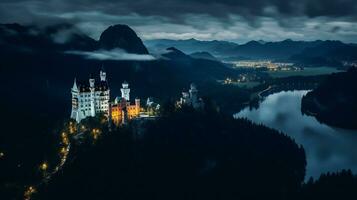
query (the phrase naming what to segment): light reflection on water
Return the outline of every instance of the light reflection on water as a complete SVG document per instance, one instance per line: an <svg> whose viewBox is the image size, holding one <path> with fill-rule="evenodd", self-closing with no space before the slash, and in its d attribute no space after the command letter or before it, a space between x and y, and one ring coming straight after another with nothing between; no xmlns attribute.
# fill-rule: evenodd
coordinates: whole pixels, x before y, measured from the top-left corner
<svg viewBox="0 0 357 200"><path fill-rule="evenodd" d="M236 114L235 117L240 118L246 118L256 123L263 124L267 126L281 131L294 138L297 143L303 145L306 152L307 160L307 174L306 179L313 175L314 179L319 177L321 173L330 172L346 169L352 169L353 173L357 173L357 131L348 130L332 127L317 121L314 117L301 114L301 97L309 91L289 91L287 92L281 92L270 95L261 103L258 109L249 110L249 107Z"/></svg>

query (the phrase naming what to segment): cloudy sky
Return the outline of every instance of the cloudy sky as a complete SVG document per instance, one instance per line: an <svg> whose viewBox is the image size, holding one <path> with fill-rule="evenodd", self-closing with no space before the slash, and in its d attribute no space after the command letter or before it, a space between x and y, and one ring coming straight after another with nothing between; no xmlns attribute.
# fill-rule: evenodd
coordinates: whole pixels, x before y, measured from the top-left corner
<svg viewBox="0 0 357 200"><path fill-rule="evenodd" d="M74 23L77 27L96 39L107 26L120 23L130 25L144 40L165 38L172 39L185 39L194 38L202 40L227 40L241 43L251 40L279 41L289 38L295 40L311 40L320 39L341 40L345 42L357 42L357 0L41 0L0 0L0 23L16 23L44 25L65 22Z"/></svg>

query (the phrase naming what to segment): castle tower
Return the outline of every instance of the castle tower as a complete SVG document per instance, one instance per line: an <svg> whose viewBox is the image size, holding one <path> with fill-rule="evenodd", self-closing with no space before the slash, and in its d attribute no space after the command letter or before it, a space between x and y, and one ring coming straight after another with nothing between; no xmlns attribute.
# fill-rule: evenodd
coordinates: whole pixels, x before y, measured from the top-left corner
<svg viewBox="0 0 357 200"><path fill-rule="evenodd" d="M95 115L95 80L91 75L89 80L90 90L90 114L93 118Z"/></svg>
<svg viewBox="0 0 357 200"><path fill-rule="evenodd" d="M102 67L100 71L100 80L102 81L106 81L106 73L103 67Z"/></svg>
<svg viewBox="0 0 357 200"><path fill-rule="evenodd" d="M194 107L195 103L196 105L198 101L198 91L196 86L193 82L190 86L190 90L189 90L191 102Z"/></svg>
<svg viewBox="0 0 357 200"><path fill-rule="evenodd" d="M127 109L125 106L124 109L122 111L122 119L121 123L124 125L126 125L128 120L128 116Z"/></svg>
<svg viewBox="0 0 357 200"><path fill-rule="evenodd" d="M91 73L89 80L89 82L90 88L94 88L95 86L95 80L92 76L92 75Z"/></svg>
<svg viewBox="0 0 357 200"><path fill-rule="evenodd" d="M135 103L136 115L139 115L140 113L140 100L141 99L137 98L135 99Z"/></svg>
<svg viewBox="0 0 357 200"><path fill-rule="evenodd" d="M79 117L78 106L78 96L79 92L78 87L76 82L76 78L75 77L73 86L71 90L72 98L72 105L71 118L77 121L78 122L80 121Z"/></svg>
<svg viewBox="0 0 357 200"><path fill-rule="evenodd" d="M130 100L130 92L129 85L125 80L123 84L122 82L121 94L122 92L122 98L124 98L128 103Z"/></svg>

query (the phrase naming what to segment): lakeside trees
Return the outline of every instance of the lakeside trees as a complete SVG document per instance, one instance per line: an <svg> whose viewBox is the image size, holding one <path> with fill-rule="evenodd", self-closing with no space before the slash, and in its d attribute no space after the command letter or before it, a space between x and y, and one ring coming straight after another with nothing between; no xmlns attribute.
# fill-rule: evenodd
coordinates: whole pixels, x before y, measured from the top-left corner
<svg viewBox="0 0 357 200"><path fill-rule="evenodd" d="M357 129L357 93L356 95L357 87L357 68L352 68L346 72L332 74L328 76L328 77L320 86L303 97L302 102L302 112L309 114L313 114L319 121L335 126L345 128L353 129Z"/></svg>

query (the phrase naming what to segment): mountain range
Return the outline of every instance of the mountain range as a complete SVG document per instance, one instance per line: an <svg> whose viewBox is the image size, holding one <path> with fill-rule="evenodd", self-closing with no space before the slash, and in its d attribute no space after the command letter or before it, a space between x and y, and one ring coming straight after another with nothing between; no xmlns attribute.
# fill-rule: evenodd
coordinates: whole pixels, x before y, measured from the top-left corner
<svg viewBox="0 0 357 200"><path fill-rule="evenodd" d="M177 40L159 39L157 40L149 40L144 42L150 51L154 52L173 46L189 54L197 52L208 52L219 59L229 61L234 60L265 59L294 62L308 66L325 65L336 66L340 67L346 61L353 61L357 60L357 46L354 44L347 44L340 41L333 41L329 40L325 41L320 40L312 41L294 41L289 39L277 42L251 41L244 44L239 44L232 42L212 40L214 41L202 41L194 39L182 40Z"/></svg>

